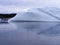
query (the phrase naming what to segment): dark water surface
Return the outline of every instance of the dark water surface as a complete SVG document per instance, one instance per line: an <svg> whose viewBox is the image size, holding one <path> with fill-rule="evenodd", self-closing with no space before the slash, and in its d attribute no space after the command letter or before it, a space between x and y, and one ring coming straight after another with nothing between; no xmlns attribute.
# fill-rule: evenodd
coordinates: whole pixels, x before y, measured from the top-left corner
<svg viewBox="0 0 60 45"><path fill-rule="evenodd" d="M0 45L60 45L60 22L11 22L9 23L0 23Z"/></svg>

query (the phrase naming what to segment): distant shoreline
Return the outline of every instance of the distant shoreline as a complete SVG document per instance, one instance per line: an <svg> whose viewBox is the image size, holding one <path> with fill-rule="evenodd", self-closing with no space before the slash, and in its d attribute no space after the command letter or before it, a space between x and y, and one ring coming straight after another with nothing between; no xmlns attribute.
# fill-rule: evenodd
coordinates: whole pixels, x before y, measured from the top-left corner
<svg viewBox="0 0 60 45"><path fill-rule="evenodd" d="M11 20L11 22L56 22L60 23L60 21L39 21L27 20Z"/></svg>

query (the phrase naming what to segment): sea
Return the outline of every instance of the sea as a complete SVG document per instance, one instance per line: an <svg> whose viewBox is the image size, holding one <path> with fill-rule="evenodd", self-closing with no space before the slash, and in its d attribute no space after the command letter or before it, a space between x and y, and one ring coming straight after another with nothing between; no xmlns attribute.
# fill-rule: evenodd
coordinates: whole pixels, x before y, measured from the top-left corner
<svg viewBox="0 0 60 45"><path fill-rule="evenodd" d="M52 22L51 21L49 22L50 21L45 22L47 21L43 22L45 21L35 22L30 21L32 22L24 22L26 21L22 22L20 21L16 21L14 22L4 23L0 23L0 45L60 45L60 22Z"/></svg>

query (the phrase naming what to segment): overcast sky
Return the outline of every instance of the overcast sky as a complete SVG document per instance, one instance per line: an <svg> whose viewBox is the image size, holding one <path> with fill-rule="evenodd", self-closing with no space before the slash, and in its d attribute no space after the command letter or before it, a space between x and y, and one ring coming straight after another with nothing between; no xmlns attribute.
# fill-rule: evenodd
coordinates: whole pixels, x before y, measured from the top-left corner
<svg viewBox="0 0 60 45"><path fill-rule="evenodd" d="M22 9L23 8L30 8L43 7L59 7L60 9L60 0L0 0L0 10L9 10L16 11L16 12Z"/></svg>

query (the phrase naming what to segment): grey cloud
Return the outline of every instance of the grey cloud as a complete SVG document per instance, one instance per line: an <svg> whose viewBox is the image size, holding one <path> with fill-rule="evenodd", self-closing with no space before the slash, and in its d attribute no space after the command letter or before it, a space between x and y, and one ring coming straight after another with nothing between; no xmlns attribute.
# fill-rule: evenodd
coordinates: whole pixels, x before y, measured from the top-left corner
<svg viewBox="0 0 60 45"><path fill-rule="evenodd" d="M0 5L8 5L6 6L10 5L14 5L21 6L27 7L25 6L35 7L48 6L53 6L57 5L60 1L59 0L55 1L57 0L0 0ZM58 3L57 4L57 2L58 2Z"/></svg>
<svg viewBox="0 0 60 45"><path fill-rule="evenodd" d="M60 6L59 6L60 2L59 0L55 1L57 0L0 0L0 5L5 6L9 6L14 5L12 6L22 7L20 8L25 7L25 8L28 7L26 8L34 7L32 8L40 7L60 7Z"/></svg>

